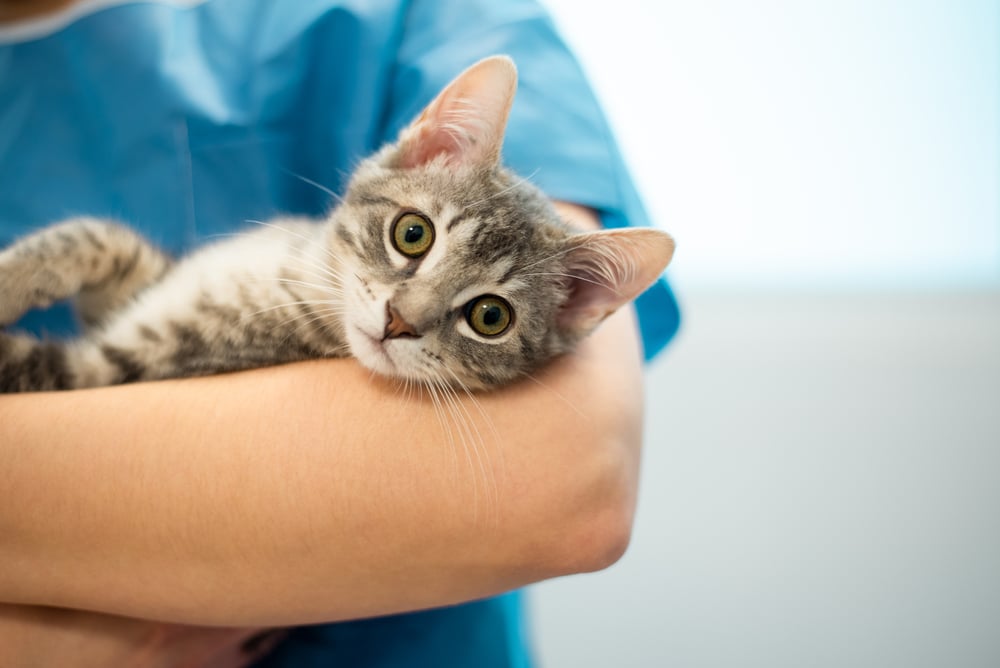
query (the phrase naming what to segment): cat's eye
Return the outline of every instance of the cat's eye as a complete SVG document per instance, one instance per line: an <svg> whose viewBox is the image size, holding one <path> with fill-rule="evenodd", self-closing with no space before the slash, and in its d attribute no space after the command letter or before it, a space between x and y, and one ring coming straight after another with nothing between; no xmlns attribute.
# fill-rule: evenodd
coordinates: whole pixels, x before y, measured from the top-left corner
<svg viewBox="0 0 1000 668"><path fill-rule="evenodd" d="M400 213L393 223L391 231L391 237L394 248L404 255L411 258L418 258L425 254L431 247L434 241L435 234L434 227L430 220L421 214L410 211Z"/></svg>
<svg viewBox="0 0 1000 668"><path fill-rule="evenodd" d="M501 298L493 295L483 295L468 302L465 307L465 316L468 323L473 330L482 336L491 337L499 336L509 328L513 319L513 311L508 302Z"/></svg>

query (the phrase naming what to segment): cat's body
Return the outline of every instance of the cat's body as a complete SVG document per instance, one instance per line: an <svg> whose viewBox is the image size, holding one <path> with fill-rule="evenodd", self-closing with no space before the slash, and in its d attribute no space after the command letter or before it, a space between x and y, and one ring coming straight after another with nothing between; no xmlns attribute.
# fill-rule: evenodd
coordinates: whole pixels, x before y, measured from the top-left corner
<svg viewBox="0 0 1000 668"><path fill-rule="evenodd" d="M174 263L126 228L104 221L79 218L42 230L0 252L0 325L15 321L26 309L73 296L88 330L72 342L41 342L26 336L0 332L0 392L68 389L226 372L300 360L352 355L376 372L413 381L478 389L511 382L571 347L608 314L649 286L669 261L674 244L665 234L646 229L580 234L568 229L539 190L499 166L500 145L517 78L511 62L499 57L479 62L456 79L394 143L361 164L340 203L324 221L282 218L201 249Z"/></svg>
<svg viewBox="0 0 1000 668"><path fill-rule="evenodd" d="M43 344L44 356L29 337L0 337L0 391L58 390L233 371L305 359L346 355L343 330L338 320L326 318L303 322L330 294L317 294L320 242L325 227L309 220L283 219L198 250L175 263L117 224L93 219L74 219L41 231L0 255L0 284L8 298L22 286L35 286L29 296L40 305L79 293L78 308L87 327L84 335L74 342ZM38 267L52 267L56 258L69 265L53 272L40 293ZM94 271L85 271L96 257L104 260ZM132 290L114 290L126 282Z"/></svg>

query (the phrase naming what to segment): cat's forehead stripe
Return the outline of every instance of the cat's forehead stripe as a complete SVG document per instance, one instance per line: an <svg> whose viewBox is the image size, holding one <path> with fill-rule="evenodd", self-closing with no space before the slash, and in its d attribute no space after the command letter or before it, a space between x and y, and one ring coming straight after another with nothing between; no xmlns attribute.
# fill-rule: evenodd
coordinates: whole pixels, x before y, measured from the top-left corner
<svg viewBox="0 0 1000 668"><path fill-rule="evenodd" d="M335 233L342 241L356 249L360 249L353 235L344 225L337 225L335 228Z"/></svg>
<svg viewBox="0 0 1000 668"><path fill-rule="evenodd" d="M390 206L398 208L401 206L397 201L387 196L366 192L361 192L356 195L356 204L363 206Z"/></svg>
<svg viewBox="0 0 1000 668"><path fill-rule="evenodd" d="M475 214L469 210L465 210L454 217L448 224L446 228L446 232L451 232L458 224L475 218Z"/></svg>

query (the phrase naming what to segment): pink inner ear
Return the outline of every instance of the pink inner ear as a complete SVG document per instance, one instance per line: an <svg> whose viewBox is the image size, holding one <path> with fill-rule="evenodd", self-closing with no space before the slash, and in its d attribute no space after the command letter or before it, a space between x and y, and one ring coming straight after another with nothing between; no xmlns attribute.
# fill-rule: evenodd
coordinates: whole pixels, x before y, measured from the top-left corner
<svg viewBox="0 0 1000 668"><path fill-rule="evenodd" d="M439 156L444 156L448 162L455 162L454 158L461 156L463 152L462 142L456 135L442 131L437 127L433 127L429 123L418 127L414 127L414 134L409 139L399 157L399 166L403 168L413 168L428 164Z"/></svg>
<svg viewBox="0 0 1000 668"><path fill-rule="evenodd" d="M516 89L516 69L508 57L495 56L481 61L470 67L449 84L412 124L401 133L395 163L404 168L423 166L442 157L446 163L457 166L498 165L508 115Z"/></svg>
<svg viewBox="0 0 1000 668"><path fill-rule="evenodd" d="M570 280L569 295L558 316L558 322L561 328L578 332L584 334L590 331L628 299L620 300L621 295L610 287L592 282L595 278L581 276L577 271L577 277Z"/></svg>
<svg viewBox="0 0 1000 668"><path fill-rule="evenodd" d="M639 295L657 279L672 258L675 243L666 233L650 229L621 229L582 234L570 238L571 249L567 254L566 273L571 275L568 297L556 319L563 330L576 335L585 335L616 310Z"/></svg>

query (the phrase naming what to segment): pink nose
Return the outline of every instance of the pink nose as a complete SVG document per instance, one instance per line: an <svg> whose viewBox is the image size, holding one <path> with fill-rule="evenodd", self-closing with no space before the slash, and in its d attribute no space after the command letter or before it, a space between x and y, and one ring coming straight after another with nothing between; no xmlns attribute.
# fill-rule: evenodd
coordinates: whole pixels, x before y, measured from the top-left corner
<svg viewBox="0 0 1000 668"><path fill-rule="evenodd" d="M384 331L383 341L388 339L405 337L416 338L420 337L414 326L409 323L387 302L386 307L386 323Z"/></svg>

